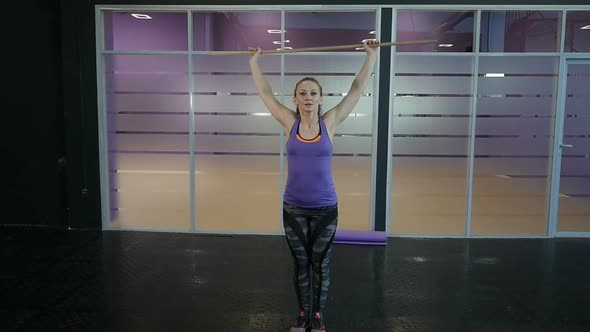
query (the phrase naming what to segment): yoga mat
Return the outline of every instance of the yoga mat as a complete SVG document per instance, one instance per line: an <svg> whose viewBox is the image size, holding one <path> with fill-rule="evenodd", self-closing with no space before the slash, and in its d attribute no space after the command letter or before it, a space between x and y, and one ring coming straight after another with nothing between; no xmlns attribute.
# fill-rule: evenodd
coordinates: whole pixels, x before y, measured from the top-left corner
<svg viewBox="0 0 590 332"><path fill-rule="evenodd" d="M386 245L387 241L387 236L386 232L380 231L365 231L343 230L336 230L335 238L334 239L334 243L348 244L371 245Z"/></svg>

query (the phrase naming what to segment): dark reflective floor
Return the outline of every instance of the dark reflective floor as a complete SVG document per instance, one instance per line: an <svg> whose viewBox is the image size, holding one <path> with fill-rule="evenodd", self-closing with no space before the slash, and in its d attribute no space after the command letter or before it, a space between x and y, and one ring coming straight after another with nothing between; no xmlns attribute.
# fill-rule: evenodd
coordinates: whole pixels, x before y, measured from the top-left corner
<svg viewBox="0 0 590 332"><path fill-rule="evenodd" d="M291 273L291 261L284 238L277 236L219 236L134 232L52 231L15 228L0 228L1 253L0 286L0 331L198 331L202 332L249 331L287 331L296 309ZM332 269L332 283L326 316L328 331L590 331L590 239L406 239L390 238L387 247L335 246Z"/></svg>

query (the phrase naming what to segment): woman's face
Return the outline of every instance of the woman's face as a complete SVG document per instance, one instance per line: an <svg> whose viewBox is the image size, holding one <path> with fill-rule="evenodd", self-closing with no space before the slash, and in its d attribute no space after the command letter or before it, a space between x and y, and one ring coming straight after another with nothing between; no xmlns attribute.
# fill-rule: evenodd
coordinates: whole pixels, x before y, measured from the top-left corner
<svg viewBox="0 0 590 332"><path fill-rule="evenodd" d="M294 100L299 109L300 112L317 112L319 107L322 103L322 98L320 94L320 89L319 85L314 82L310 81L303 81L297 86L296 90L296 94Z"/></svg>

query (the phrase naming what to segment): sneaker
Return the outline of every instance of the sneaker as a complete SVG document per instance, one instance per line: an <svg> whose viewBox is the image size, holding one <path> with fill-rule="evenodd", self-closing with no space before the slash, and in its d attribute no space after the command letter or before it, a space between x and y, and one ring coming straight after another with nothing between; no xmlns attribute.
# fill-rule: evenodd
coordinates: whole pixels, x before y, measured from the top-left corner
<svg viewBox="0 0 590 332"><path fill-rule="evenodd" d="M318 312L317 312L312 315L311 324L311 332L321 332L326 331L325 325L323 321L323 319L320 313Z"/></svg>
<svg viewBox="0 0 590 332"><path fill-rule="evenodd" d="M291 327L290 332L305 332L307 331L308 323L306 315L304 311L300 311L294 325Z"/></svg>

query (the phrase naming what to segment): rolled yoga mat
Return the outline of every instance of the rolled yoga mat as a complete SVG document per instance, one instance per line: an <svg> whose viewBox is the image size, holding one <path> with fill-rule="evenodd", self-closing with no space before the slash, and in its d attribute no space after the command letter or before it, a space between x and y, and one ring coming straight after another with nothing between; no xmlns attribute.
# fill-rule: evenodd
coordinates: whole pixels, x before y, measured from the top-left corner
<svg viewBox="0 0 590 332"><path fill-rule="evenodd" d="M347 244L370 245L386 245L387 241L387 236L386 232L382 231L367 231L345 230L339 230L337 229L335 234L334 243Z"/></svg>

